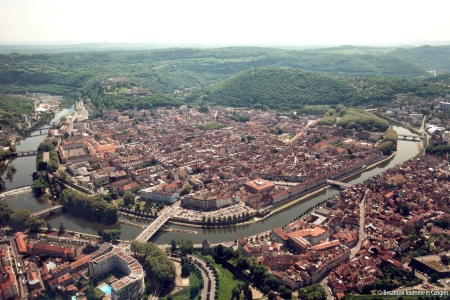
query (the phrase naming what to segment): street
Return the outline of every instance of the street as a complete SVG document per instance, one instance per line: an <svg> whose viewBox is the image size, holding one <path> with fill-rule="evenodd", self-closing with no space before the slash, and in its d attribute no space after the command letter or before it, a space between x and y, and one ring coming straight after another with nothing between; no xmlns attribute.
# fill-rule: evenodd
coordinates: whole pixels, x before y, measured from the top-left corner
<svg viewBox="0 0 450 300"><path fill-rule="evenodd" d="M12 257L13 255L15 267L17 271L18 284L19 290L19 295L22 297L19 299L27 299L28 293L28 291L26 285L24 285L22 280L25 279L25 274L24 276L23 271L20 275L19 272L24 270L23 262L19 254L16 243L15 242L13 237L10 244L11 244L10 250ZM18 265L20 262L20 266Z"/></svg>

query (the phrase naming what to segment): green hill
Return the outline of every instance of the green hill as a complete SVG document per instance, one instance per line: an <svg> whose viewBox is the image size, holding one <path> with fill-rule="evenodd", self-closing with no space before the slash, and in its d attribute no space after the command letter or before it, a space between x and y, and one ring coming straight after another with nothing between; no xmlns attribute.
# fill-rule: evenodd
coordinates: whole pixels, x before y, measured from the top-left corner
<svg viewBox="0 0 450 300"><path fill-rule="evenodd" d="M335 48L300 50L248 47L234 47L211 49L198 49L178 48L151 50L81 51L78 47L78 52L37 54L25 54L13 53L4 55L0 54L0 89L7 93L42 92L69 95L76 97L81 94L97 80L115 77L127 77L141 85L163 93L171 93L176 89L207 86L249 69L264 67L286 67L346 76L393 76L408 78L428 75L416 63L409 52L405 52L406 58L400 52L394 56L389 53L393 49L346 46Z"/></svg>
<svg viewBox="0 0 450 300"><path fill-rule="evenodd" d="M450 46L422 46L418 47L409 49L400 48L386 55L387 56L413 64L423 70L431 70L435 69L439 73L446 73L450 72Z"/></svg>
<svg viewBox="0 0 450 300"><path fill-rule="evenodd" d="M251 106L257 104L267 105L271 108L299 108L304 105L311 104L319 105L324 104L333 104L346 103L347 99L355 97L355 91L345 79L328 75L294 69L280 68L260 68L243 72L224 81L207 90L204 100L218 104L238 107L241 106Z"/></svg>

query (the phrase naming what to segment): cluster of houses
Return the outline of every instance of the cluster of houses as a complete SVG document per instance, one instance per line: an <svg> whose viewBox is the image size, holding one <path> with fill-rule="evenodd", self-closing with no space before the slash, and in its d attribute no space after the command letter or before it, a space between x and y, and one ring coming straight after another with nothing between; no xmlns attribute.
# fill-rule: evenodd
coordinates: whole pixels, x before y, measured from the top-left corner
<svg viewBox="0 0 450 300"><path fill-rule="evenodd" d="M230 118L234 110L218 108L205 114L185 107L178 109L157 109L151 113L147 111L129 111L122 115L117 110L105 110L104 116L108 121L97 119L73 123L74 135L62 142L59 148L59 155L71 175L81 177L93 186L105 186L121 195L127 191L139 191L142 199L172 203L180 198L182 206L197 209L212 210L243 202L249 206L258 209L288 201L307 191L325 185L327 179L338 179L383 158L372 142L382 135L341 129L335 127L308 125L307 121L277 117L274 113L257 111L238 111L250 118L246 123L237 122ZM218 122L225 128L213 130L202 130L197 125ZM292 185L276 184L277 181L291 181Z"/></svg>
<svg viewBox="0 0 450 300"><path fill-rule="evenodd" d="M238 244L239 249L248 256L254 256L287 286L293 290L319 281L327 276L327 283L336 297L341 298L349 291L362 292L364 287L383 277L382 266L387 265L401 269L405 267L396 255L417 249L416 241L410 239L408 235L428 226L428 234L438 236L435 245L448 252L450 244L441 241L441 236L450 236L446 229L433 225L433 221L440 218L448 218L450 199L449 165L446 161L434 156L427 155L398 165L391 169L366 181L344 190L330 201L327 207L321 207L306 217L295 221L282 228L276 228L271 231L272 242L268 244L260 244L258 240L239 239ZM431 273L436 272L442 277L448 276L450 269L441 263L438 254L414 258L411 262L410 267ZM360 217L364 218L363 236L359 234ZM361 211L360 203L364 197L364 211Z"/></svg>

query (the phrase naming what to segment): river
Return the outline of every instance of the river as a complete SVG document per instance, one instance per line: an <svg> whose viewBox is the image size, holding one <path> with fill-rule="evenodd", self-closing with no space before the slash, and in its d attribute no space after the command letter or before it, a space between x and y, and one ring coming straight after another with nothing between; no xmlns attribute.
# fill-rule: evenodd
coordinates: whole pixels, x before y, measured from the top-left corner
<svg viewBox="0 0 450 300"><path fill-rule="evenodd" d="M170 225L173 229L194 230L199 234L187 234L174 231L160 233L152 240L157 244L169 244L172 239L190 238L196 243L201 243L205 238L214 243L225 241L232 241L241 237L253 235L269 230L275 227L281 227L297 217L310 208L323 201L339 193L339 190L330 188L312 196L306 201L298 203L259 222L249 225L225 228L208 229L177 225ZM15 158L11 163L18 169L12 181L5 179L7 190L4 194L5 202L15 209L27 209L32 212L44 209L52 205L51 201L39 201L33 195L30 188L16 189L20 187L32 185L31 175L35 169L35 156ZM56 229L62 222L66 229L89 234L97 234L98 230L111 229L121 229L121 239L135 239L142 229L123 224L117 224L106 226L102 224L90 222L79 218L75 218L66 213L49 216L46 220ZM361 182L415 156L419 151L417 143L409 141L398 141L398 151L396 156L374 168L352 177L345 181L352 183ZM45 136L28 137L18 145L17 150L27 150L36 149ZM140 224L149 224L149 220L138 218L121 216L120 219ZM69 115L74 111L73 107L57 114L54 121L58 122L61 117ZM392 126L398 133L410 134L409 130L396 126ZM5 166L0 171L3 179L5 176Z"/></svg>

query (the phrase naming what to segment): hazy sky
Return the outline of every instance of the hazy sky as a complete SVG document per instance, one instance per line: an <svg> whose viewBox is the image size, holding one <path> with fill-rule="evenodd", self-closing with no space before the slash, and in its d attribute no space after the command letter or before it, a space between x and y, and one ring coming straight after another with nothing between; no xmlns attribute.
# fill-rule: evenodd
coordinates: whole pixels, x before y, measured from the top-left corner
<svg viewBox="0 0 450 300"><path fill-rule="evenodd" d="M387 44L421 44L435 42L450 41L450 0L407 0L354 0L284 0L257 1L245 0L142 0L110 1L90 0L0 0L0 43L22 43L26 44L64 42L140 42L206 44L288 44L297 45L320 44L356 44L360 45Z"/></svg>

